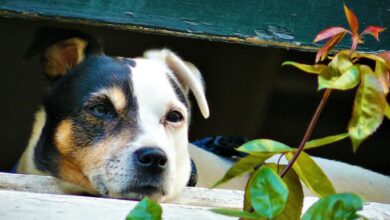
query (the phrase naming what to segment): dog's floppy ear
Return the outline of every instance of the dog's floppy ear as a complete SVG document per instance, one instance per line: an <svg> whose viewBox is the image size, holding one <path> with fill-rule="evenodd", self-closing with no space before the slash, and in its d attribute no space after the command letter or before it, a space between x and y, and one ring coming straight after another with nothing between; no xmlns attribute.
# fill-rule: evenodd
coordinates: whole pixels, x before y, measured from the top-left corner
<svg viewBox="0 0 390 220"><path fill-rule="evenodd" d="M84 33L79 31L62 29L49 27L42 27L37 30L32 43L29 49L24 56L24 60L30 59L37 54L42 54L42 59L41 59L44 71L47 76L52 79L58 78L66 73L76 65L82 62L87 54L96 53L101 53L101 45L99 41Z"/></svg>
<svg viewBox="0 0 390 220"><path fill-rule="evenodd" d="M160 60L166 63L167 65L173 72L185 91L191 90L194 95L199 107L202 114L205 118L209 118L209 109L207 101L205 95L205 90L202 76L200 72L192 63L184 61L174 53L166 48L161 50L150 50L145 52L144 55L145 58L154 59Z"/></svg>

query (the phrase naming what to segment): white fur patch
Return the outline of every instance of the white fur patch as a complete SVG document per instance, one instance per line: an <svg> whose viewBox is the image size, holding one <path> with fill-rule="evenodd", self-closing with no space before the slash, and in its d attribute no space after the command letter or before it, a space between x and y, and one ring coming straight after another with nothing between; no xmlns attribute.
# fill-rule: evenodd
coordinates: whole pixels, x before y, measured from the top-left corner
<svg viewBox="0 0 390 220"><path fill-rule="evenodd" d="M170 109L180 109L185 119L188 120L187 110L183 103L178 99L171 85L166 73L172 71L162 62L155 60L136 59L136 67L132 69L133 92L138 102L139 121L142 132L137 138L137 147L152 146L160 148L167 154L168 160L168 168L166 176L166 181L164 184L167 188L167 197L172 197L182 190L187 183L190 172L190 159L187 146L188 142L188 128L186 122L179 128L173 128L160 123Z"/></svg>

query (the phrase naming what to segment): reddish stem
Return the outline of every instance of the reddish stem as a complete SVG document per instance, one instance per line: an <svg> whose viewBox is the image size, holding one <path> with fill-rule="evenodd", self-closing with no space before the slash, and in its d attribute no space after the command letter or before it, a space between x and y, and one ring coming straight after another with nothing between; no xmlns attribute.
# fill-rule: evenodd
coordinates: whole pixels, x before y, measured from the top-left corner
<svg viewBox="0 0 390 220"><path fill-rule="evenodd" d="M280 162L282 158L285 154L286 153L282 153L279 157L277 163L277 173L279 173Z"/></svg>
<svg viewBox="0 0 390 220"><path fill-rule="evenodd" d="M330 95L332 90L330 89L326 89L320 102L313 116L309 125L301 142L293 157L289 162L285 168L280 175L283 178L291 168L297 159L311 135L313 130L317 123L319 117Z"/></svg>

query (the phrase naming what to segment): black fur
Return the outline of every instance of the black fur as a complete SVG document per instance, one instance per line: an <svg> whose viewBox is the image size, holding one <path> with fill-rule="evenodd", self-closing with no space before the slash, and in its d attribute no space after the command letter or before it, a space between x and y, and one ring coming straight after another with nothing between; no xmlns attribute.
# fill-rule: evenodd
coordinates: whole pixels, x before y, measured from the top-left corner
<svg viewBox="0 0 390 220"><path fill-rule="evenodd" d="M43 52L47 48L54 44L68 39L77 37L87 41L88 43L86 50L86 54L99 54L103 53L103 46L101 40L93 37L85 33L75 30L62 29L58 28L50 27L41 27L37 29L29 49L26 52L23 57L24 60L29 60L36 55Z"/></svg>
<svg viewBox="0 0 390 220"><path fill-rule="evenodd" d="M104 55L99 48L100 42L87 35L77 31L68 31L60 29L49 28L39 30L33 44L25 57L30 58L55 43L75 37L79 37L88 40L88 45L85 58L81 63L70 70L65 75L54 81L51 87L45 96L43 101L43 105L47 115L47 119L40 138L34 152L34 162L39 170L50 172L53 176L58 176L58 169L59 153L54 143L54 139L55 131L61 121L68 119L72 120L74 138L78 147L89 146L91 143L101 141L107 134L114 135L123 129L130 129L133 133L137 133L138 109L137 99L133 96L133 89L131 75L131 70L129 66L134 67L135 63L133 60L112 58ZM124 93L127 99L128 107L121 117L114 114L112 118L97 118L92 125L88 117L93 117L90 111L91 107L97 103L103 103L108 106L112 105L108 99L103 97L99 100L91 100L92 94L97 92L102 89L107 89L114 87L121 89Z"/></svg>
<svg viewBox="0 0 390 220"><path fill-rule="evenodd" d="M84 40L88 43L85 50L85 55L99 54L103 54L103 47L102 42L99 38L95 38L85 33L75 30L62 29L58 28L50 27L42 27L37 29L32 42L29 48L23 56L23 60L26 62L31 59L36 55L41 54L41 63L45 62L44 58L43 53L47 48L57 43L73 38L80 38ZM59 77L55 77L45 74L48 80L52 81L56 81Z"/></svg>

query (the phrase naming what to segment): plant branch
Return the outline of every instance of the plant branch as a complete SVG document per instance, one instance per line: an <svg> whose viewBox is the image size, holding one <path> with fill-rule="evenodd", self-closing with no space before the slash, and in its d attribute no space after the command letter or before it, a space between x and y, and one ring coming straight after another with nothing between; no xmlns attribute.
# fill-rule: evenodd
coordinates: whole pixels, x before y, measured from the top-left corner
<svg viewBox="0 0 390 220"><path fill-rule="evenodd" d="M332 90L330 89L326 89L320 102L313 116L309 125L301 142L293 157L289 162L285 168L280 175L283 178L291 168L297 159L311 135L317 123L319 117L330 95Z"/></svg>

